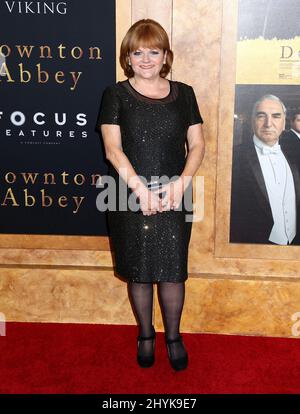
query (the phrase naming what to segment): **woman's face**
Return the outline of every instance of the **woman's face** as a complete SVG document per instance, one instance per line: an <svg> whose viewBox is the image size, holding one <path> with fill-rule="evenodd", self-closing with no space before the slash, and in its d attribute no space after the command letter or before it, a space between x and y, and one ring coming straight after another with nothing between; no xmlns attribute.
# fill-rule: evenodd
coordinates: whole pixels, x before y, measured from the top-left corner
<svg viewBox="0 0 300 414"><path fill-rule="evenodd" d="M146 79L153 79L159 76L159 74L165 61L166 54L162 49L156 48L149 48L139 47L138 49L130 53L130 59L131 65L134 75Z"/></svg>

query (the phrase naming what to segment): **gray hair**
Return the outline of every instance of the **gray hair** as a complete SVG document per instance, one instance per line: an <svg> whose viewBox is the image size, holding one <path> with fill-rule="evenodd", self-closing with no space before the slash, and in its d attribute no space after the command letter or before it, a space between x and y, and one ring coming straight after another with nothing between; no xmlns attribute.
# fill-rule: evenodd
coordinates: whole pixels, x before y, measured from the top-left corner
<svg viewBox="0 0 300 414"><path fill-rule="evenodd" d="M272 100L280 103L282 107L284 115L286 116L287 109L281 100L281 99L274 95L270 94L263 95L260 99L255 102L253 107L252 114L252 121L255 117L256 111L257 106L262 102L266 100Z"/></svg>

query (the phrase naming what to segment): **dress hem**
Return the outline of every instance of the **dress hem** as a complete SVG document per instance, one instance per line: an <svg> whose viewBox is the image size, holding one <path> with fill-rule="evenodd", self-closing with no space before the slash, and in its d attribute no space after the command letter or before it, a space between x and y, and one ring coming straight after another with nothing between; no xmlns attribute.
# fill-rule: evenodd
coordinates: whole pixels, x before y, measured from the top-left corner
<svg viewBox="0 0 300 414"><path fill-rule="evenodd" d="M123 279L128 282L145 283L156 283L163 282L174 283L185 282L188 278L188 274L183 278L174 279L170 280L162 279L151 279L151 280L137 277L133 278L131 277L125 276L115 270L118 276L119 276Z"/></svg>

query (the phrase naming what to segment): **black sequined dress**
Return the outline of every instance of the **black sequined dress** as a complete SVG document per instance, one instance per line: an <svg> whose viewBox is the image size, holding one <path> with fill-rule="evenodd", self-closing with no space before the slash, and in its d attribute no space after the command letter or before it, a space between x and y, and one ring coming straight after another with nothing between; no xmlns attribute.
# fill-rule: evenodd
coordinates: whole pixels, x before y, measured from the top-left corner
<svg viewBox="0 0 300 414"><path fill-rule="evenodd" d="M203 122L197 104L194 92L190 86L180 82L170 81L170 92L167 97L160 99L149 98L136 91L127 80L106 88L103 95L100 113L97 125L106 124L115 124L120 125L123 150L138 175L145 177L147 181L153 181L153 177L166 176L170 178L181 174L185 165L186 154L185 145L188 126ZM130 210L126 211L108 211L108 225L115 256L116 272L122 277L129 281L140 282L181 282L186 280L188 276L187 267L188 247L190 239L192 223L192 209L187 209L183 198L182 202L178 209L163 212L148 216ZM122 180L115 169L110 164L109 173L117 181ZM185 196L191 190L192 182L190 188L185 191ZM128 196L131 191L128 187Z"/></svg>

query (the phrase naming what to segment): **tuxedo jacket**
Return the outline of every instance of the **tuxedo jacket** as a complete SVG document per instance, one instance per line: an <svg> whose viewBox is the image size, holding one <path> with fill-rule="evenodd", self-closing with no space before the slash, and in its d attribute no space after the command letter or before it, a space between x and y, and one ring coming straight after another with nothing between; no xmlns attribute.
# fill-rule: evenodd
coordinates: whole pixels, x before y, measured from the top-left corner
<svg viewBox="0 0 300 414"><path fill-rule="evenodd" d="M291 154L298 165L300 165L300 138L291 130L289 130L284 133L280 139L280 144L283 150L285 150Z"/></svg>
<svg viewBox="0 0 300 414"><path fill-rule="evenodd" d="M252 141L248 143L238 145L234 148L233 155L232 180L230 226L230 242L237 243L258 243L269 244L268 239L274 223L266 186L254 144ZM282 150L290 166L293 176L296 195L297 223L297 233L292 244L300 244L300 183L299 164L294 156L284 144Z"/></svg>

